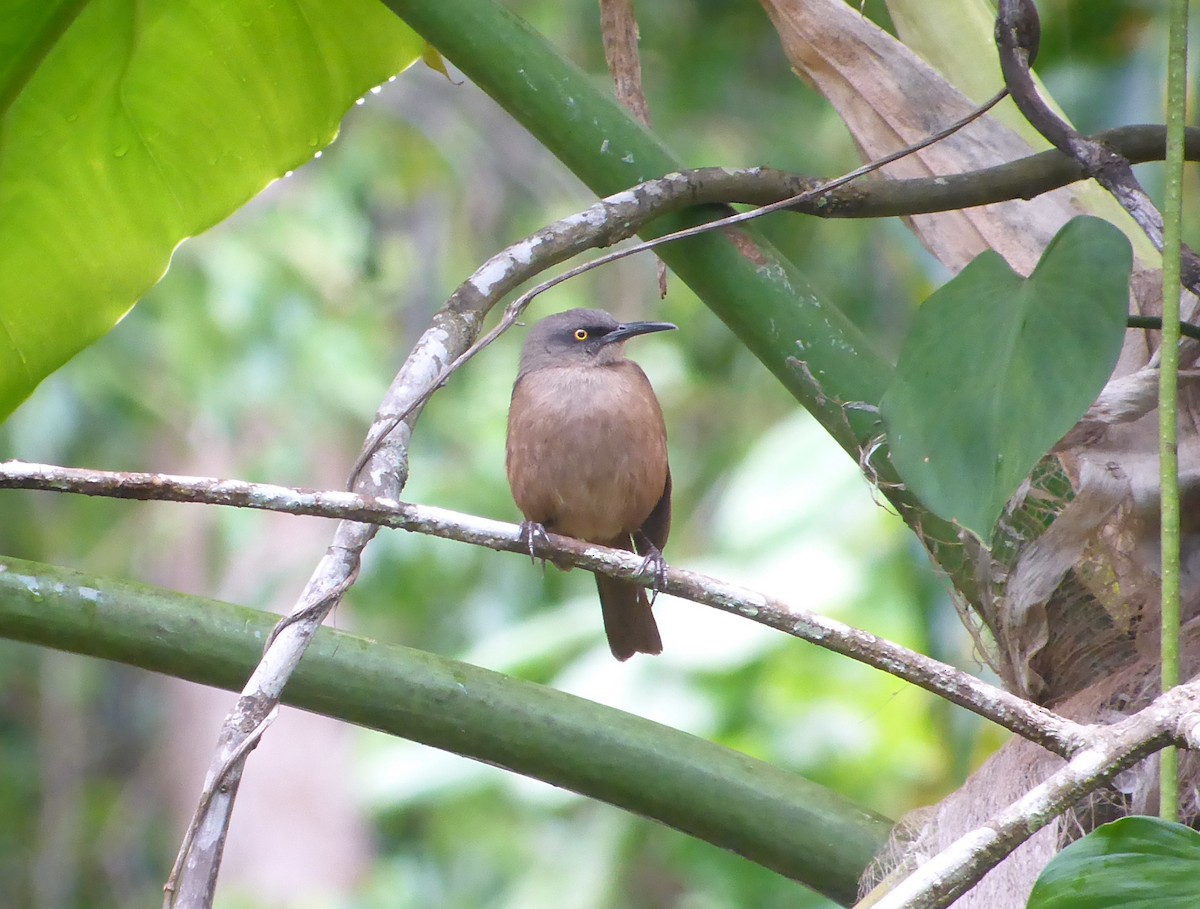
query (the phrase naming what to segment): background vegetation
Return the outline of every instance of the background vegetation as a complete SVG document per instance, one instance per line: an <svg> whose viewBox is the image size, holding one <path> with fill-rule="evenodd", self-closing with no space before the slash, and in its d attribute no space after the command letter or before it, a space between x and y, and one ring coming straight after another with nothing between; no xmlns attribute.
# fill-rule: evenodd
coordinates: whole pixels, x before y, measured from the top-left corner
<svg viewBox="0 0 1200 909"><path fill-rule="evenodd" d="M591 201L584 187L475 88L417 66L351 112L333 148L176 253L170 272L119 327L55 374L0 429L0 456L95 467L233 476L320 487L340 486L384 386L419 330L459 281L494 250ZM391 534L379 538L336 624L554 685L697 733L801 773L893 818L949 792L1001 739L962 713L885 675L700 607L663 598L658 607L667 653L618 666L607 656L590 577L533 569L526 560L432 539ZM219 904L234 906L821 906L822 899L741 859L612 809L419 746L289 715L252 761L234 823ZM678 280L660 304L652 264L647 258L597 271L539 301L539 313L585 305L675 321L682 331L641 341L637 351L666 408L678 505L669 560L781 594L945 660L977 668L954 611L907 530L874 501L857 468ZM0 904L47 909L154 903L196 792L218 719L229 700L131 670L0 641ZM857 160L839 119L791 74L767 19L756 5L697 1L639 8L645 85L656 130L691 165L768 165L816 175L840 174ZM0 497L0 552L271 608L293 598L328 539L325 523L260 514L9 492ZM1038 72L1081 130L1160 119L1162 23L1137 0L1041 3L1045 33ZM492 347L433 401L415 438L407 499L515 520L503 476L503 423L520 336ZM821 222L779 217L763 230L888 353L894 353L915 305L946 277L898 223ZM594 2L513 2L511 6L598 80L606 80ZM292 851L286 870L269 840L285 833ZM886 25L880 3L865 9Z"/></svg>

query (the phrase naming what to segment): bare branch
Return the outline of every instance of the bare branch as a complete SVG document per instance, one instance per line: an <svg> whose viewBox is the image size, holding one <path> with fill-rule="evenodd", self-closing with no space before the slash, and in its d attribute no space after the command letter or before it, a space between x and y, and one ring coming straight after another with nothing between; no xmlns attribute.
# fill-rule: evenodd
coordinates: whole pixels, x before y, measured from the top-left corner
<svg viewBox="0 0 1200 909"><path fill-rule="evenodd" d="M1042 827L1128 767L1172 742L1186 743L1200 703L1200 682L1193 682L1170 690L1137 714L1098 731L1090 746L1076 753L1066 765L978 829L964 835L920 867L872 905L873 909L940 909L947 906L977 883L983 876Z"/></svg>
<svg viewBox="0 0 1200 909"><path fill-rule="evenodd" d="M387 498L370 498L343 491L318 491L224 479L84 470L11 461L0 463L0 488L38 489L141 500L161 500L241 507L332 518L405 530L527 555L518 526ZM685 570L669 567L661 591L743 617L842 654L915 684L1040 744L1065 757L1090 743L1090 732L1078 724L973 677L953 667L865 632L747 588ZM539 546L537 556L646 585L640 555L548 534L549 546Z"/></svg>
<svg viewBox="0 0 1200 909"><path fill-rule="evenodd" d="M278 705L281 693L321 622L357 574L360 552L378 528L372 525L342 522L290 615L277 626L260 661L222 725L197 806L165 890L164 907L210 908L226 836L246 757L257 742L266 721Z"/></svg>
<svg viewBox="0 0 1200 909"><path fill-rule="evenodd" d="M178 889L178 881L183 869L183 863L191 851L191 846L199 830L200 823L206 815L205 808L217 792L228 788L231 784L229 777L257 744L266 730L278 716L278 707L270 711L228 757L226 763L211 782L206 784L202 792L200 809L192 819L184 835L180 851L164 886L164 906L169 907L173 902Z"/></svg>
<svg viewBox="0 0 1200 909"><path fill-rule="evenodd" d="M174 887L166 891L165 906L183 909L210 909L223 849L243 766L263 722L278 705L282 692L320 625L356 579L362 551L378 530L375 525L342 520L335 531L333 541L317 565L295 605L271 634L264 654L222 725L195 814L188 827L196 833L183 843L175 866ZM373 425L371 469L358 485L372 495L399 494L407 476L407 444L421 401L447 360L466 348L477 332L483 312L454 312L447 307L437 314L390 385ZM406 423L393 420L393 414L409 414Z"/></svg>
<svg viewBox="0 0 1200 909"><path fill-rule="evenodd" d="M1031 58L1036 49L1036 35L1039 29L1036 7L1030 0L999 0L995 33L1001 68L1006 85L1022 114L1044 137L1063 153L1079 163L1085 172L1111 193L1142 229L1159 253L1163 247L1163 218L1134 174L1129 160L1103 142L1082 135L1054 112L1041 97L1030 73ZM1182 284L1193 293L1200 293L1200 257L1184 246L1181 258Z"/></svg>

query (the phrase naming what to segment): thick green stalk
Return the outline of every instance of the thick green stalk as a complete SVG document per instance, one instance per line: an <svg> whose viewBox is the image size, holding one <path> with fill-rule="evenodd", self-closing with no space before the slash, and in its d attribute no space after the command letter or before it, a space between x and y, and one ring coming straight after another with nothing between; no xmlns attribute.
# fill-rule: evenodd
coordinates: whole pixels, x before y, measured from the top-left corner
<svg viewBox="0 0 1200 909"><path fill-rule="evenodd" d="M808 780L703 739L564 693L417 650L383 644L322 627L283 694L285 703L500 766L632 811L729 850L798 881L848 906L855 901L858 877L889 835L890 823ZM265 638L279 617L259 611L120 581L92 577L45 565L0 557L0 637L113 660L207 685L238 691L259 659Z"/></svg>
<svg viewBox="0 0 1200 909"><path fill-rule="evenodd" d="M1188 0L1173 0L1170 10L1168 63L1166 189L1164 208L1163 287L1163 323L1159 396L1162 580L1161 599L1161 638L1162 690L1179 685L1180 558L1180 516L1177 444L1177 391L1180 297L1179 293L1182 216L1182 195L1186 98ZM1177 756L1174 747L1160 753L1160 815L1166 820L1178 820Z"/></svg>
<svg viewBox="0 0 1200 909"><path fill-rule="evenodd" d="M894 370L835 305L819 299L791 262L775 251L751 226L668 245L657 250L663 260L715 312L856 461L880 430L876 408ZM668 151L659 139L635 122L593 79L563 57L543 37L494 0L385 0L386 4L503 107L601 197L642 181L686 168L685 163ZM952 526L927 512L897 480L888 462L876 458L880 488L922 538L953 583L971 600L975 587L973 573ZM713 218L727 210L710 206L659 219L640 235L649 238Z"/></svg>

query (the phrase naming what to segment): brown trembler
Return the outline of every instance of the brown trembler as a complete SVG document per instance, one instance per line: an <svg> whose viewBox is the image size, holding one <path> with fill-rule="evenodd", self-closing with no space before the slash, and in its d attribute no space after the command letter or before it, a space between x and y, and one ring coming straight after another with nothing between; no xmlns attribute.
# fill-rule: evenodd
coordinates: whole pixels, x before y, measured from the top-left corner
<svg viewBox="0 0 1200 909"><path fill-rule="evenodd" d="M525 518L522 531L532 554L534 537L547 531L602 545L634 551L646 557L644 566L660 574L663 568L662 552L670 530L671 482L661 407L643 370L623 354L624 341L638 335L677 328L668 322L619 322L605 311L577 309L549 316L532 327L523 347L509 411L506 462L508 479L515 502ZM632 583L596 575L609 649L619 661L638 653L661 654L661 640L646 591Z"/></svg>

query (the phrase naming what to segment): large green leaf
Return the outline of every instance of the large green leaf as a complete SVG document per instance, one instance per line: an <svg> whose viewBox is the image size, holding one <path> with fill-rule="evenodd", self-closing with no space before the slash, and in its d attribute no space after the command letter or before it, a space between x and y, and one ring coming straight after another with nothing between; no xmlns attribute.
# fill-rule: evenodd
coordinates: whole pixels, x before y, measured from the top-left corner
<svg viewBox="0 0 1200 909"><path fill-rule="evenodd" d="M1028 280L1013 272L998 254L985 251L922 305L901 353L894 381L881 402L893 461L908 488L931 510L987 539L1007 500L1047 450L1073 426L1095 399L1116 364L1126 320L1131 253L1128 240L1117 228L1099 218L1074 218L1053 239Z"/></svg>
<svg viewBox="0 0 1200 909"><path fill-rule="evenodd" d="M1149 817L1129 817L1104 825L1060 852L1045 868L1035 884L1028 903L1028 909L1194 909L1200 905L1200 834L1183 825Z"/></svg>
<svg viewBox="0 0 1200 909"><path fill-rule="evenodd" d="M0 24L0 420L8 414L46 375L111 328L164 272L176 245L224 218L274 179L309 160L336 136L339 120L356 99L418 58L423 43L378 0L286 0L269 4L256 0L148 3L121 0L8 0Z"/></svg>

